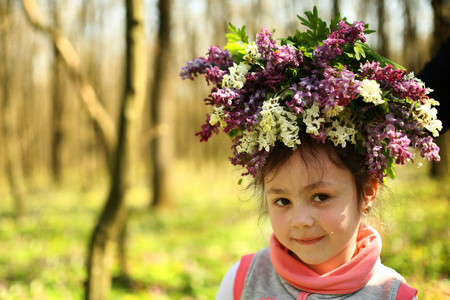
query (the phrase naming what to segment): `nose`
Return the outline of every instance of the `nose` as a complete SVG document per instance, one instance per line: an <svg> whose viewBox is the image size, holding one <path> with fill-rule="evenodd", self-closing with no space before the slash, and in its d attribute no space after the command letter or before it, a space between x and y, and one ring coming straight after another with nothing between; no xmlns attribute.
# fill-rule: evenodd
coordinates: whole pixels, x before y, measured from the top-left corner
<svg viewBox="0 0 450 300"><path fill-rule="evenodd" d="M299 228L306 227L310 227L314 225L315 220L314 213L313 209L312 209L306 205L302 205L302 206L297 207L292 210L291 223L291 227Z"/></svg>

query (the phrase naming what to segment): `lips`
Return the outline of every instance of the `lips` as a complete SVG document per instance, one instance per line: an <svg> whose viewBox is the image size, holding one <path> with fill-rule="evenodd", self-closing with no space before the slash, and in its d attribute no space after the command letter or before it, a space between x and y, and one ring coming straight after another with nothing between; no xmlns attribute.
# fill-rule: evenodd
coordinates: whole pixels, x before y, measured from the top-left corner
<svg viewBox="0 0 450 300"><path fill-rule="evenodd" d="M296 242L302 245L311 245L317 243L322 240L324 236L319 236L321 237L314 237L298 239L294 239Z"/></svg>

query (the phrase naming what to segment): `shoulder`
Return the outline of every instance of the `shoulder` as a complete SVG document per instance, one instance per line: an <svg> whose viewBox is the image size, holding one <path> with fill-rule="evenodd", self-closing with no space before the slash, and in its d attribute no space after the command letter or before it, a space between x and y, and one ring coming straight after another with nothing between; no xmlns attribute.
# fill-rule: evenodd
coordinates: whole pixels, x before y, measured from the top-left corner
<svg viewBox="0 0 450 300"><path fill-rule="evenodd" d="M383 294L389 294L391 299L402 300L412 300L416 299L417 290L409 286L406 282L403 276L401 275L393 269L386 266L380 263L377 267L374 274L368 284L374 287L377 286L383 289Z"/></svg>
<svg viewBox="0 0 450 300"><path fill-rule="evenodd" d="M236 276L237 271L240 265L240 261L238 261L230 268L224 277L221 283L217 294L215 299L218 300L233 300L234 298L233 293L234 283Z"/></svg>
<svg viewBox="0 0 450 300"><path fill-rule="evenodd" d="M230 268L225 276L222 281L216 296L216 300L231 300L235 298L239 300L243 288L246 276L255 255L256 254L249 254L242 257L241 260L236 263Z"/></svg>
<svg viewBox="0 0 450 300"><path fill-rule="evenodd" d="M393 269L382 264L383 263L378 263L373 276L371 280L382 281L392 279L397 279L401 281L401 282L405 282L405 280L403 276Z"/></svg>

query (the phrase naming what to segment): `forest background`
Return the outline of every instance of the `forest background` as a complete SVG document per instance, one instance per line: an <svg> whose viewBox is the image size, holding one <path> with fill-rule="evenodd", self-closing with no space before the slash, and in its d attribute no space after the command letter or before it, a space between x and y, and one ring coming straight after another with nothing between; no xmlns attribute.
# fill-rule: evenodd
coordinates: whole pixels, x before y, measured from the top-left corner
<svg viewBox="0 0 450 300"><path fill-rule="evenodd" d="M266 246L271 229L266 219L259 219L257 200L237 185L241 172L228 165L230 143L224 134L207 143L199 143L195 136L208 111L202 100L208 94L207 85L201 79L194 82L181 80L178 75L183 65L194 57L204 56L210 44L224 46L228 23L246 27L251 40L261 28L276 29L275 37L283 37L302 27L296 16L316 5L323 20L329 20L339 12L350 21L365 20L377 33L368 36L368 43L383 55L418 73L450 33L450 0L336 0L332 1L258 0L76 0L0 0L0 198L0 299L213 299L225 271L243 255ZM445 299L450 297L450 253L448 153L448 133L441 140L443 161L439 167L426 163L420 170L413 167L398 168L398 180L389 184L381 227L384 241L382 260L405 276L409 283L419 289L421 299Z"/></svg>

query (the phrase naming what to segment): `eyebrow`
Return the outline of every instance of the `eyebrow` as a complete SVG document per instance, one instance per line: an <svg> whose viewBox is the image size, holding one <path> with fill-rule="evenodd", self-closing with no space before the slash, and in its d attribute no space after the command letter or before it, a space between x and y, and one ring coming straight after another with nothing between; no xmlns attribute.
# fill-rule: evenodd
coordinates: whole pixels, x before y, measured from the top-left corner
<svg viewBox="0 0 450 300"><path fill-rule="evenodd" d="M308 185L301 189L308 191L313 190L317 188L326 184L327 183L321 180L316 182L315 182ZM267 192L267 194L285 194L286 192L287 191L282 188L271 187Z"/></svg>

